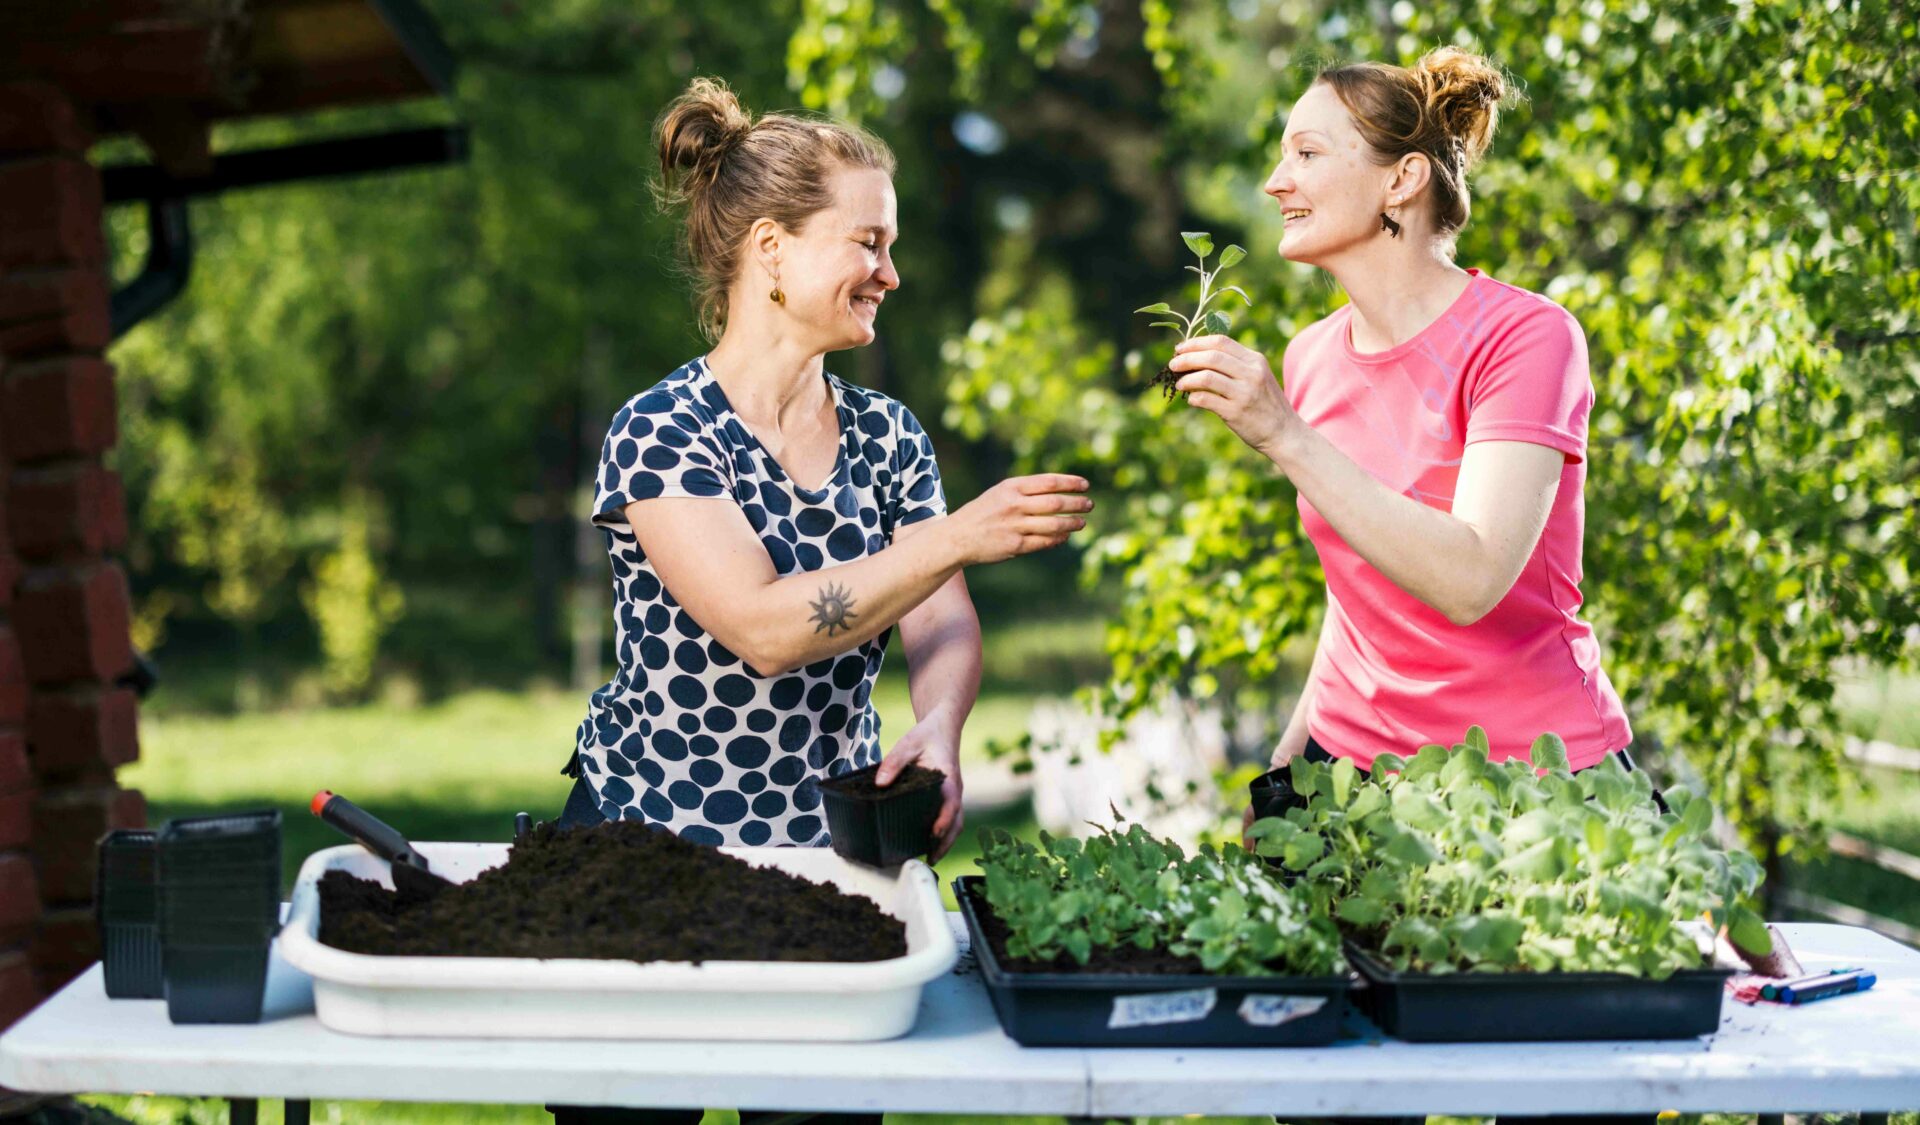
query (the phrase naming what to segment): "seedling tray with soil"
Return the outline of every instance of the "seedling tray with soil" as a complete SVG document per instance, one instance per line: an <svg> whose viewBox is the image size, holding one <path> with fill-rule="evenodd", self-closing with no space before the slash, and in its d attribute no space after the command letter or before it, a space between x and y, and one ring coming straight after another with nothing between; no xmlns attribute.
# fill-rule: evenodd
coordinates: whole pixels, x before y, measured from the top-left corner
<svg viewBox="0 0 1920 1125"><path fill-rule="evenodd" d="M953 881L955 896L971 936L971 948L1002 1026L1010 1037L1026 1046L1249 1047L1326 1045L1338 1037L1347 1005L1350 976L1228 976L1207 972L1197 958L1128 946L1097 950L1084 967L1067 956L1045 964L1007 954L1008 927L994 913L983 892L984 878L969 874Z"/></svg>
<svg viewBox="0 0 1920 1125"><path fill-rule="evenodd" d="M631 848L617 871L606 866L607 834L640 832L680 846L685 842L630 822L560 833L540 828L528 839L546 843L508 870L509 844L416 843L432 868L458 885L425 906L439 922L437 943L429 930L378 916L392 904L388 863L355 845L326 849L308 857L296 881L290 920L280 939L285 960L313 977L317 1016L330 1029L357 1034L514 1038L605 1038L853 1041L892 1038L911 1029L923 985L949 971L958 955L931 869L917 861L883 872L851 863L824 848L698 848L706 865L634 860L648 848ZM822 906L832 895L770 891L763 878L774 871L870 900L894 931L860 961L824 959L849 956L846 905ZM503 895L487 913L473 913L472 895ZM588 925L596 909L612 909L612 924ZM384 939L400 953L368 953ZM676 931L683 940L677 950L661 943ZM325 909L344 908L339 919L322 917ZM514 902L499 887L520 892Z"/></svg>
<svg viewBox="0 0 1920 1125"><path fill-rule="evenodd" d="M1289 764L1290 787L1305 800L1248 828L1261 856L1280 859L1320 910L1341 923L1348 958L1368 983L1354 999L1389 1035L1420 1041L1557 1041L1688 1038L1718 1030L1726 971L1711 967L1712 934L1724 926L1729 942L1756 956L1768 951L1770 933L1744 901L1759 885L1762 870L1749 854L1724 849L1712 835L1712 804L1680 787L1658 803L1646 776L1611 759L1573 774L1564 742L1550 733L1536 738L1526 757L1493 762L1485 729L1474 726L1459 745L1427 744L1411 757L1382 753L1364 775L1349 761Z"/></svg>

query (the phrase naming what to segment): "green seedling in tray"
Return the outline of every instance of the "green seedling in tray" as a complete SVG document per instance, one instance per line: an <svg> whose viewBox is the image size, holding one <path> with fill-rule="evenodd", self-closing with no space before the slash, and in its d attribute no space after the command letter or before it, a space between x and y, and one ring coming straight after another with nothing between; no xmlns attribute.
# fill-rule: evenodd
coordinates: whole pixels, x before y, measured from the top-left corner
<svg viewBox="0 0 1920 1125"><path fill-rule="evenodd" d="M1768 952L1772 942L1763 922L1744 902L1761 883L1761 868L1753 856L1717 844L1711 802L1677 786L1664 794L1671 811L1659 811L1646 774L1625 769L1613 757L1574 775L1561 738L1544 734L1532 745L1531 760L1490 761L1485 731L1473 726L1459 746L1426 745L1409 758L1381 754L1367 775L1345 760L1331 764L1292 760L1292 785L1308 804L1254 823L1248 833L1259 855L1279 858L1348 937L1396 970L1423 972L1613 972L1658 979L1704 964L1701 921L1727 928L1732 943L1753 955Z"/></svg>

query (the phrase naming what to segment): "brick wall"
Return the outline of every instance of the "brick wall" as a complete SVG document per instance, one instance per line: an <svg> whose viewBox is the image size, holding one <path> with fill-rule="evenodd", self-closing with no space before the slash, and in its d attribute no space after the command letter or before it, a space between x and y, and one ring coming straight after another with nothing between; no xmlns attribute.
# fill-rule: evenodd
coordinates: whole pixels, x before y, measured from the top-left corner
<svg viewBox="0 0 1920 1125"><path fill-rule="evenodd" d="M128 581L114 556L126 543L125 505L119 476L106 464L117 435L113 369L102 354L109 340L109 293L99 176L85 156L91 140L86 116L50 85L0 83L0 1029L8 1025L98 957L91 917L95 839L108 828L145 824L142 795L115 785L114 768L138 757L134 695L114 682L131 667Z"/></svg>

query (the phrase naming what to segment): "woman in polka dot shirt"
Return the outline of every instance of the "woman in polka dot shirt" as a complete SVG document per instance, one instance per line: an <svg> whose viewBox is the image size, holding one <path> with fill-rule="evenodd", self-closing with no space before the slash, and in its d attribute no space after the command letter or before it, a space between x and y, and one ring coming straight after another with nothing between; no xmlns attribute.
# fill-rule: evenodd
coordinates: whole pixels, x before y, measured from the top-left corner
<svg viewBox="0 0 1920 1125"><path fill-rule="evenodd" d="M871 343L880 304L901 283L889 253L897 233L892 154L875 137L839 123L777 114L751 119L723 85L700 78L670 106L657 126L663 204L684 207L683 248L696 282L702 325L715 347L624 404L614 418L603 448L592 522L606 531L616 593L618 674L592 695L567 771L577 778L562 824L638 818L713 845L826 845L817 781L882 760L871 692L890 630L900 628L917 723L897 740L878 771L883 786L914 761L946 774L932 857L944 855L962 826L959 733L977 695L982 641L962 570L1060 544L1085 524L1087 481L1056 473L1006 480L949 515L929 437L904 405L824 371L824 354Z"/></svg>

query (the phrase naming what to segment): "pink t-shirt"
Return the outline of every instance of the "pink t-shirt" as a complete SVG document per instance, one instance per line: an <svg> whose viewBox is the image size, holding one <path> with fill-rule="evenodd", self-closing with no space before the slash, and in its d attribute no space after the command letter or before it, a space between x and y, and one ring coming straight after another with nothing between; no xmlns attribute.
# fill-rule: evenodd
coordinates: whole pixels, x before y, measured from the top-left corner
<svg viewBox="0 0 1920 1125"><path fill-rule="evenodd" d="M1388 351L1360 355L1350 339L1351 306L1341 308L1295 336L1283 357L1284 393L1307 424L1390 489L1450 512L1464 446L1483 440L1521 441L1551 447L1566 455L1559 486L1543 533L1513 587L1487 616L1463 628L1402 590L1352 550L1303 496L1298 501L1305 531L1317 549L1327 577L1329 622L1307 729L1326 749L1366 767L1381 752L1408 753L1428 742L1453 744L1475 723L1487 730L1494 759L1525 755L1536 735L1552 731L1565 739L1573 768L1589 766L1632 740L1624 709L1602 666L1592 627L1580 619L1586 434L1593 397L1584 332L1571 314L1545 297L1473 272L1464 294L1420 335Z"/></svg>

